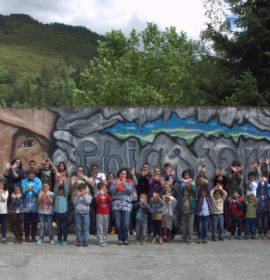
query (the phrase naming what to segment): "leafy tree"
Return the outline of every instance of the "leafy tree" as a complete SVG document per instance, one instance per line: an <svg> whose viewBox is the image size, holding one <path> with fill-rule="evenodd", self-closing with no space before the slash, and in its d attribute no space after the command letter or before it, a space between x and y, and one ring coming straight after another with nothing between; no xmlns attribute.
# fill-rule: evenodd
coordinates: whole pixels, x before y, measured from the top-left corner
<svg viewBox="0 0 270 280"><path fill-rule="evenodd" d="M168 28L164 31L160 31L156 24L149 23L144 31L137 33L134 29L127 38L121 31L114 30L106 34L104 40L99 42L98 49L98 57L91 60L89 66L82 72L80 89L77 93L77 97L80 101L81 105L93 105L97 104L102 105L140 106L151 105L193 105L200 104L200 100L197 96L197 83L194 79L194 66L198 63L199 51L198 45L188 39L184 33L177 34L175 27Z"/></svg>
<svg viewBox="0 0 270 280"><path fill-rule="evenodd" d="M247 90L252 92L255 81L259 93L266 98L270 88L270 81L269 77L270 71L270 1L266 0L205 0L209 21L206 29L202 34L203 38L211 42L216 62L220 66L226 65L225 72L233 77L231 85L231 95L234 90L234 84L241 80L245 81L249 80L251 88ZM249 105L257 105L252 102ZM226 102L231 99L226 98ZM264 99L261 95L260 99ZM268 105L270 100L268 99Z"/></svg>

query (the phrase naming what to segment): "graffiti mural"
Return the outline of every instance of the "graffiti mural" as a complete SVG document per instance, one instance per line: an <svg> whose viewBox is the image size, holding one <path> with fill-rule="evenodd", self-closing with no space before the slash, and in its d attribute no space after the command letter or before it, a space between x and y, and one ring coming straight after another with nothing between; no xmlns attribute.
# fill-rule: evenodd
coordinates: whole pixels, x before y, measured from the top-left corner
<svg viewBox="0 0 270 280"><path fill-rule="evenodd" d="M195 168L200 164L206 164L211 175L218 169L223 168L227 169L233 160L238 159L244 167L248 162L270 157L270 109L246 108L216 108L212 107L164 108L149 107L151 108L81 108L65 109L53 108L40 110L36 109L0 109L0 120L1 135L0 139L2 160L1 165L2 170L5 162L16 156L20 156L26 162L33 157L37 162L49 155L56 164L62 160L66 161L69 171L73 171L76 165L81 164L87 168L94 163L99 165L100 169L106 173L110 171L117 171L120 167L125 166L140 168L146 161L152 166L161 166L166 162L170 162L179 175L184 168Z"/></svg>

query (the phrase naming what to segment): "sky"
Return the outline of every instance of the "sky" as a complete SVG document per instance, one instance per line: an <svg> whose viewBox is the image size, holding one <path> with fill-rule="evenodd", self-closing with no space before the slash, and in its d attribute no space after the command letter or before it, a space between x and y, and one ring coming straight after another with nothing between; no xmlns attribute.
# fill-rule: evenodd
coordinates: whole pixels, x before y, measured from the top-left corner
<svg viewBox="0 0 270 280"><path fill-rule="evenodd" d="M7 15L11 13L23 13L31 16L41 22L46 23L50 23L57 22L77 26L84 26L100 34L104 34L114 29L120 29L127 35L133 28L139 31L143 30L146 26L146 22L153 22L157 24L161 30L170 26L175 26L178 32L183 31L187 33L187 36L193 39L199 39L199 35L204 26L206 19L203 6L203 0L0 0L0 14Z"/></svg>

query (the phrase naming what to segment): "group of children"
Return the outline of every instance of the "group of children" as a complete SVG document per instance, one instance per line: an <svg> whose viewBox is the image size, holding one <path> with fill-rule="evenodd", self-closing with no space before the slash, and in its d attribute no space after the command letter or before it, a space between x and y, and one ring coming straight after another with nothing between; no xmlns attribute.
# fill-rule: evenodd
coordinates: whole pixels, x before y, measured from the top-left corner
<svg viewBox="0 0 270 280"><path fill-rule="evenodd" d="M211 229L213 241L223 241L225 228L232 233L229 239L267 239L270 206L269 199L269 187L266 174L261 174L260 166L253 164L252 168L256 170L248 173L246 182L244 182L244 175L240 163L236 161L232 163L230 174L225 176L224 171L218 171L213 181L213 188L209 183L206 167L199 166L197 178L193 180L194 175L191 169L183 170L181 180L169 164L165 164L162 173L159 168L155 168L155 174L151 176L146 163L140 173L136 175L134 171L130 169L135 197L133 208L137 244L145 245L149 234L152 233L151 244L168 242L174 237L177 222L181 225L182 237L181 242L191 244L194 227L197 231L197 243L207 243L209 227ZM58 245L66 246L69 227L69 210L73 204L75 215L76 239L76 246L88 246L90 220L89 217L90 205L95 205L96 236L98 244L103 247L107 245L107 235L111 217L111 204L114 198L110 191L110 185L115 178L105 180L105 176L96 176L90 180L86 175L80 175L81 166L77 167L77 175L73 176L70 183L64 162L56 168L49 159L42 165L46 166L37 173L35 169L30 166L25 176L18 180L22 173L19 169L21 162L18 158L5 171L5 177L0 177L0 221L2 237L2 243L7 243L7 223L9 219L15 238L15 243L22 244L24 234L26 242L35 242L40 246L44 241L46 224L48 229L49 243L55 244L53 234L53 221L57 224ZM36 241L38 222L40 226L39 237ZM12 184L7 183L13 180Z"/></svg>

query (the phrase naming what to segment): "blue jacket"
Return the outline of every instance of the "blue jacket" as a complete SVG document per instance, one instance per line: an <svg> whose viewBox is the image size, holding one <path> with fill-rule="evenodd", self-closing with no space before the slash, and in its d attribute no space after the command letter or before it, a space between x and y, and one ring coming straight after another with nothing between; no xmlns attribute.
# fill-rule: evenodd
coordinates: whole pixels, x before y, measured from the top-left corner
<svg viewBox="0 0 270 280"><path fill-rule="evenodd" d="M65 183L63 186L63 195L59 195L59 186L58 182L55 186L54 192L55 194L54 211L56 213L66 213L67 211L67 203L68 191L68 187Z"/></svg>
<svg viewBox="0 0 270 280"><path fill-rule="evenodd" d="M32 181L27 178L22 181L21 185L23 197L23 202L24 212L38 212L38 196L42 186L42 182L41 181L38 177L34 177ZM26 190L27 186L30 189ZM33 187L33 191L32 189Z"/></svg>

